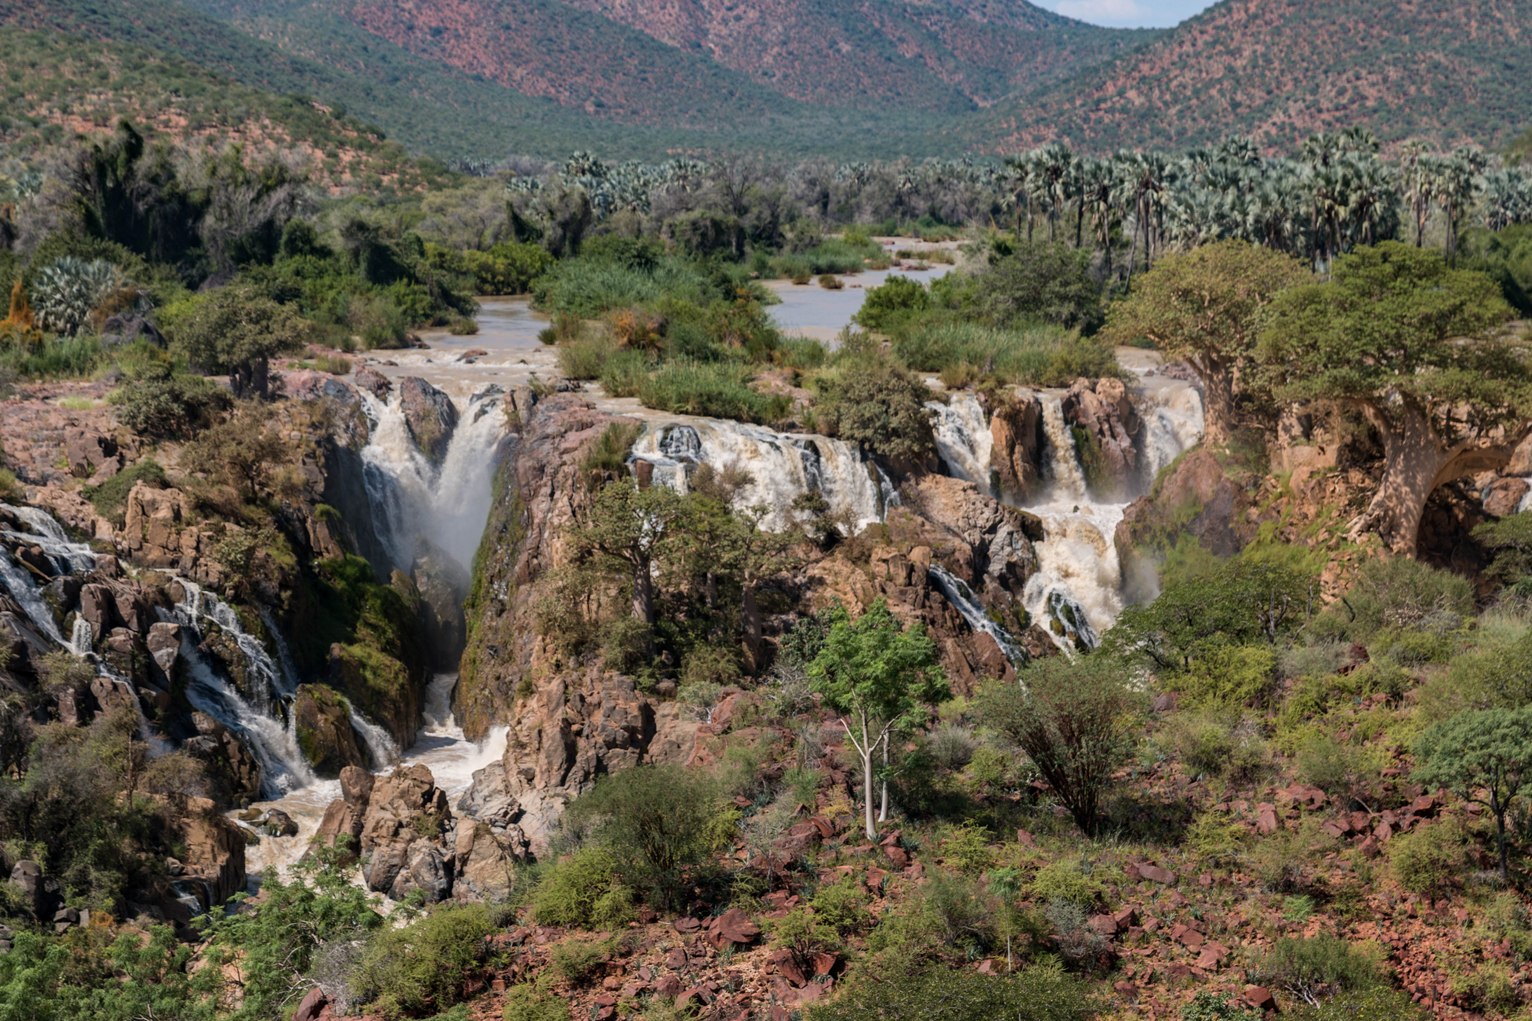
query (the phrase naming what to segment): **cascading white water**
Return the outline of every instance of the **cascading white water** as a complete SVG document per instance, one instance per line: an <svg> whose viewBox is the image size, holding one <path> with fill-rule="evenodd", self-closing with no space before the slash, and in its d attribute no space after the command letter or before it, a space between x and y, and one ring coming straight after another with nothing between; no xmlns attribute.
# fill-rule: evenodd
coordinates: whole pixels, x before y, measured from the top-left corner
<svg viewBox="0 0 1532 1021"><path fill-rule="evenodd" d="M42 597L38 587L30 575L7 549L0 548L0 581L37 631L61 645L70 645L60 631L51 611Z"/></svg>
<svg viewBox="0 0 1532 1021"><path fill-rule="evenodd" d="M736 508L765 507L762 526L775 531L793 527L794 505L803 495L822 496L832 517L854 533L882 519L889 501L885 486L892 491L887 479L845 442L816 435L779 433L759 426L714 419L688 418L659 424L649 424L633 446L632 456L655 465L655 481L683 492L688 491L690 466L705 464L719 472L742 471L750 478L734 498Z"/></svg>
<svg viewBox="0 0 1532 1021"><path fill-rule="evenodd" d="M91 654L94 638L92 626L82 615L77 615L74 622L68 644L70 650L75 656L83 658Z"/></svg>
<svg viewBox="0 0 1532 1021"><path fill-rule="evenodd" d="M0 529L0 536L10 542L40 550L60 575L83 573L93 569L96 563L96 555L88 546L70 541L59 523L45 511L38 508L0 504L0 510L26 527L26 531ZM78 630L68 640L62 634L36 580L7 547L0 546L0 581L40 634L73 652Z"/></svg>
<svg viewBox="0 0 1532 1021"><path fill-rule="evenodd" d="M494 388L474 396L460 415L439 469L415 445L398 401L385 402L364 391L363 400L373 427L362 455L368 498L374 512L374 525L397 569L410 572L423 540L448 554L461 568L470 569L491 508L495 450L507 433L500 390Z"/></svg>
<svg viewBox="0 0 1532 1021"><path fill-rule="evenodd" d="M1028 655L1010 633L990 618L969 587L939 564L933 564L929 569L930 576L937 584L951 605L961 614L972 630L989 636L1001 651L1013 664L1020 666L1029 660Z"/></svg>
<svg viewBox="0 0 1532 1021"><path fill-rule="evenodd" d="M369 720L355 709L348 701L349 721L353 731L362 742L368 756L371 768L376 771L387 769L399 761L400 753L397 745L387 730Z"/></svg>
<svg viewBox="0 0 1532 1021"><path fill-rule="evenodd" d="M177 577L176 581L184 594L173 610L177 621L203 638L209 633L209 625L213 625L235 642L245 662L246 670L253 681L250 694L260 700L260 707L267 715L274 715L287 697L293 693L293 688L282 683L281 673L262 640L245 632L234 609L214 595L206 592L196 583Z"/></svg>
<svg viewBox="0 0 1532 1021"><path fill-rule="evenodd" d="M1079 464L1072 435L1063 415L1060 394L1042 391L1039 395L1047 447L1045 479L1049 485L1042 499L1025 507L1043 521L1044 539L1034 544L1039 562L1038 570L1027 580L1022 599L1033 621L1043 626L1066 651L1094 646L1098 634L1113 623L1122 607L1122 577L1114 536L1127 502L1101 502L1092 497Z"/></svg>
<svg viewBox="0 0 1532 1021"><path fill-rule="evenodd" d="M993 437L985 410L975 394L965 391L951 394L947 401L931 401L926 406L932 413L933 431L938 454L948 474L972 483L984 494L993 496L994 488L992 473Z"/></svg>
<svg viewBox="0 0 1532 1021"><path fill-rule="evenodd" d="M18 507L0 503L0 508L28 527L28 532L5 531L1 533L7 538L36 546L65 574L82 573L95 568L96 556L89 546L69 540L61 524L47 512L39 508L28 506Z"/></svg>
<svg viewBox="0 0 1532 1021"><path fill-rule="evenodd" d="M233 608L189 580L176 578L184 595L169 614L183 629L181 653L187 665L187 697L192 705L242 737L262 767L264 792L269 796L284 794L314 783L317 777L300 749L288 703L296 685L281 671L261 641L244 631ZM215 628L234 641L243 659L245 672L252 682L248 698L214 668L199 646Z"/></svg>
<svg viewBox="0 0 1532 1021"><path fill-rule="evenodd" d="M458 679L456 674L446 673L435 675L427 688L423 710L425 724L415 744L406 755L410 764L423 764L430 768L437 784L454 800L471 786L475 772L501 759L504 753L509 728L504 726L492 728L482 742L476 743L467 740L451 709L452 695Z"/></svg>

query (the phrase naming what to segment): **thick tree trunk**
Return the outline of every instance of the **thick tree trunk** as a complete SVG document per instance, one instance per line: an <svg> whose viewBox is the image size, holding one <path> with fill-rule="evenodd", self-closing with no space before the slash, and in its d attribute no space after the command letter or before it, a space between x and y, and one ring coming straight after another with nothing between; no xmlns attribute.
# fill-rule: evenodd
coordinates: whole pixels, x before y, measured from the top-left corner
<svg viewBox="0 0 1532 1021"><path fill-rule="evenodd" d="M654 621L652 565L647 561L635 564L633 577L632 606L634 616L648 625L653 625Z"/></svg>
<svg viewBox="0 0 1532 1021"><path fill-rule="evenodd" d="M1510 444L1477 435L1449 440L1438 435L1426 410L1409 401L1393 407L1364 406L1363 412L1382 438L1384 447L1384 474L1367 510L1353 525L1352 536L1365 532L1377 533L1391 552L1414 557L1417 549L1420 525L1428 498L1439 486L1472 472L1503 467L1509 458Z"/></svg>
<svg viewBox="0 0 1532 1021"><path fill-rule="evenodd" d="M1232 371L1221 363L1203 359L1193 359L1190 363L1202 385L1205 418L1203 442L1210 446L1226 442L1233 429L1235 417L1235 406Z"/></svg>
<svg viewBox="0 0 1532 1021"><path fill-rule="evenodd" d="M743 617L745 646L752 668L761 667L763 642L761 614L756 596L754 579L746 578L743 587L741 612Z"/></svg>

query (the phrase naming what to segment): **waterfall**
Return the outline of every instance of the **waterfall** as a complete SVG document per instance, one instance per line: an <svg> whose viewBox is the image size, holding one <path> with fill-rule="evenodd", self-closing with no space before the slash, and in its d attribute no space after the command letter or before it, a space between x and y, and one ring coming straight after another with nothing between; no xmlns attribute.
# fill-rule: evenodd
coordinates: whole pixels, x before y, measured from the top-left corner
<svg viewBox="0 0 1532 1021"><path fill-rule="evenodd" d="M704 463L720 473L738 471L749 476L733 501L738 509L764 507L763 527L782 531L795 525L795 504L802 496L817 495L824 499L830 515L852 533L881 521L892 496L892 485L848 443L816 435L779 433L756 425L690 417L684 421L648 426L633 446L633 457L653 464L655 481L686 493L691 470Z"/></svg>
<svg viewBox="0 0 1532 1021"><path fill-rule="evenodd" d="M1034 544L1040 565L1026 583L1022 599L1033 621L1043 627L1066 652L1094 648L1099 632L1112 625L1121 609L1122 576L1114 534L1127 504L1097 502L1090 494L1058 393L1040 392L1040 399L1047 454L1044 475L1049 487L1039 502L1026 507L1044 522L1044 539Z"/></svg>
<svg viewBox="0 0 1532 1021"><path fill-rule="evenodd" d="M933 564L928 571L929 576L939 587L949 602L963 617L973 631L988 635L1007 658L1016 666L1024 665L1029 659L1027 652L1019 645L1011 634L990 618L969 587L939 564Z"/></svg>
<svg viewBox="0 0 1532 1021"><path fill-rule="evenodd" d="M451 438L439 469L413 443L399 399L385 402L364 391L362 396L372 427L368 443L362 452L365 484L376 530L397 569L410 573L423 540L442 550L466 570L470 569L491 508L495 453L506 432L501 389L493 386L472 397Z"/></svg>
<svg viewBox="0 0 1532 1021"><path fill-rule="evenodd" d="M400 757L399 749L387 731L382 727L372 722L350 705L348 700L348 710L350 723L354 733L360 738L366 750L371 767L374 771L386 769L398 762Z"/></svg>
<svg viewBox="0 0 1532 1021"><path fill-rule="evenodd" d="M474 773L500 760L504 754L509 728L505 726L492 727L484 740L476 744L467 740L452 711L452 697L458 678L456 674L445 673L434 676L427 688L423 711L425 724L416 742L407 755L409 762L426 764L441 788L455 798L472 785Z"/></svg>
<svg viewBox="0 0 1532 1021"><path fill-rule="evenodd" d="M972 483L984 494L993 496L992 462L993 438L986 413L976 395L965 391L951 394L947 402L932 401L925 406L933 412L932 424L938 454L948 474Z"/></svg>
<svg viewBox="0 0 1532 1021"><path fill-rule="evenodd" d="M31 576L8 549L0 548L0 581L34 627L43 635L61 645L68 645L60 631L51 610L41 595L39 588Z"/></svg>
<svg viewBox="0 0 1532 1021"><path fill-rule="evenodd" d="M0 504L0 512L24 526L27 530L0 529L0 537L18 545L37 548L48 560L56 575L71 575L87 572L95 568L96 556L88 546L70 541L59 523L45 511L35 507ZM80 621L76 623L74 632L69 639L64 638L35 578L9 548L0 547L0 581L37 630L45 637L73 652L80 648L88 650L91 636L87 636L84 647L78 644Z"/></svg>
<svg viewBox="0 0 1532 1021"><path fill-rule="evenodd" d="M91 624L81 615L77 614L73 626L68 645L71 652L77 657L83 658L91 654L93 643L93 630Z"/></svg>
<svg viewBox="0 0 1532 1021"><path fill-rule="evenodd" d="M233 608L195 583L180 577L175 579L183 593L170 615L183 627L182 654L188 666L187 696L192 705L242 737L261 765L267 795L287 793L316 782L316 777L298 743L293 715L288 708L298 678L281 667L258 638L245 632ZM255 702L241 693L211 665L200 647L215 627L234 642L242 657L247 674L252 678Z"/></svg>
<svg viewBox="0 0 1532 1021"><path fill-rule="evenodd" d="M268 714L272 713L290 697L296 687L284 685L278 667L261 640L244 631L233 608L191 581L176 576L175 580L183 592L182 600L175 605L175 618L202 638L207 637L209 624L214 625L235 642L245 662L247 671L255 680L262 707Z"/></svg>
<svg viewBox="0 0 1532 1021"><path fill-rule="evenodd" d="M87 545L70 541L64 531L62 525L47 512L39 508L28 506L19 507L0 503L0 510L15 518L29 529L26 533L7 530L0 532L5 538L38 547L55 566L58 574L71 574L87 572L95 567L96 555Z"/></svg>
<svg viewBox="0 0 1532 1021"><path fill-rule="evenodd" d="M269 797L279 796L313 784L317 779L299 746L290 723L284 723L250 705L227 680L214 670L189 636L183 636L181 652L187 668L186 695L193 707L205 713L239 736L254 755L262 768L263 793Z"/></svg>

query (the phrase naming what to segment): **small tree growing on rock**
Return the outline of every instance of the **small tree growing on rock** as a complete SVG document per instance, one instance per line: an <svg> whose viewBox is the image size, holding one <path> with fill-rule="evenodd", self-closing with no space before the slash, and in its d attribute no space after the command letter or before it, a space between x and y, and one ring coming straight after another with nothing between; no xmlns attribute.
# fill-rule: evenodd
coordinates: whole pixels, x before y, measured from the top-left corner
<svg viewBox="0 0 1532 1021"><path fill-rule="evenodd" d="M1392 242L1357 250L1337 261L1332 281L1290 288L1270 304L1255 354L1279 399L1328 401L1359 410L1382 437L1385 473L1367 510L1353 525L1353 535L1374 530L1393 552L1414 555L1424 505L1436 487L1472 472L1503 467L1532 414L1532 377L1522 344L1497 331L1512 315L1496 283L1481 273L1450 268L1438 254Z"/></svg>
<svg viewBox="0 0 1532 1021"><path fill-rule="evenodd" d="M1433 726L1423 736L1415 749L1418 762L1415 779L1428 786L1447 788L1465 799L1487 806L1495 817L1500 875L1504 879L1509 877L1507 819L1512 804L1522 797L1532 779L1532 706L1515 709L1496 708L1463 713Z"/></svg>
<svg viewBox="0 0 1532 1021"><path fill-rule="evenodd" d="M1280 291L1311 279L1304 266L1287 255L1243 241L1230 240L1167 256L1134 283L1131 295L1111 308L1104 335L1116 344L1148 339L1168 358L1187 362L1203 386L1206 409L1206 439L1214 443L1226 440L1232 427L1239 385L1255 348L1260 315Z"/></svg>
<svg viewBox="0 0 1532 1021"><path fill-rule="evenodd" d="M167 335L192 364L207 373L228 374L234 395L267 398L269 390L269 362L273 357L298 349L309 335L309 325L291 308L238 286L217 289L166 311L164 324Z"/></svg>
<svg viewBox="0 0 1532 1021"><path fill-rule="evenodd" d="M886 767L889 737L912 725L918 712L949 697L946 677L939 664L935 646L920 624L906 630L880 599L854 621L843 607L833 611L823 645L806 669L814 690L837 712L862 765L865 835L875 840L874 785L880 752ZM883 816L887 805L885 780Z"/></svg>

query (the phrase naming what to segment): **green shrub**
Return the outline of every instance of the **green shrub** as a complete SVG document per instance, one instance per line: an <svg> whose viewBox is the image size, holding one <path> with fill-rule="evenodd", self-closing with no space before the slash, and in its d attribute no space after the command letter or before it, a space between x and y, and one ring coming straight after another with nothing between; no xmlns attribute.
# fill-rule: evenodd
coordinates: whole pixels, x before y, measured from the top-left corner
<svg viewBox="0 0 1532 1021"><path fill-rule="evenodd" d="M897 466L917 466L934 456L935 444L930 412L925 405L931 398L930 390L917 378L892 366L858 359L857 365L843 367L818 379L819 397L814 406L814 416L821 429Z"/></svg>
<svg viewBox="0 0 1532 1021"><path fill-rule="evenodd" d="M642 430L642 425L634 422L611 422L581 456L581 469L587 473L618 475L624 471L633 445Z"/></svg>
<svg viewBox="0 0 1532 1021"><path fill-rule="evenodd" d="M1075 905L1083 909L1089 909L1102 901L1107 892L1107 886L1096 877L1086 872L1078 860L1071 858L1063 858L1050 863L1040 870L1029 885L1029 892L1034 899L1044 902L1061 902Z"/></svg>
<svg viewBox="0 0 1532 1021"><path fill-rule="evenodd" d="M1181 1021L1262 1021L1262 1013L1235 1004L1225 997L1205 992L1199 992L1192 1002L1182 1007L1180 1014Z"/></svg>
<svg viewBox="0 0 1532 1021"><path fill-rule="evenodd" d="M490 956L487 938L493 930L486 907L479 905L438 907L408 926L381 931L367 945L352 980L359 995L389 1017L418 1016L427 1011L439 1011L462 1001L485 971Z"/></svg>
<svg viewBox="0 0 1532 1021"><path fill-rule="evenodd" d="M1186 831L1184 847L1209 867L1228 868L1235 864L1239 859L1246 832L1245 828L1226 814L1209 809L1198 814Z"/></svg>
<svg viewBox="0 0 1532 1021"><path fill-rule="evenodd" d="M871 898L862 882L856 876L847 876L833 883L820 887L809 902L816 916L840 935L851 935L865 930L873 922L870 910Z"/></svg>
<svg viewBox="0 0 1532 1021"><path fill-rule="evenodd" d="M557 352L559 368L563 375L572 380L598 380L607 362L617 351L615 343L610 337L603 335L583 336L559 342Z"/></svg>
<svg viewBox="0 0 1532 1021"><path fill-rule="evenodd" d="M1327 934L1304 938L1284 938L1277 940L1259 967L1259 974L1266 983L1286 990L1310 1004L1342 994L1364 991L1383 984L1384 974L1373 956L1341 938Z"/></svg>
<svg viewBox="0 0 1532 1021"><path fill-rule="evenodd" d="M946 314L929 314L894 323L892 349L897 359L914 371L977 377L986 376L1004 383L1032 386L1063 387L1082 377L1093 378L1122 374L1111 348L1069 330L1044 324L1002 328L955 319Z"/></svg>
<svg viewBox="0 0 1532 1021"><path fill-rule="evenodd" d="M959 824L942 826L937 837L938 852L941 862L946 866L967 875L981 875L993 866L995 856L989 845L990 839L989 834L983 826L970 819Z"/></svg>
<svg viewBox="0 0 1532 1021"><path fill-rule="evenodd" d="M657 908L667 910L679 904L694 874L705 868L730 834L719 832L720 800L715 779L704 773L678 766L659 765L634 767L601 778L593 789L569 805L569 824L590 833L592 839L608 849L620 881Z"/></svg>
<svg viewBox="0 0 1532 1021"><path fill-rule="evenodd" d="M1458 826L1449 820L1419 826L1410 832L1396 835L1386 846L1388 861L1395 878L1403 888L1417 894L1427 895L1439 893L1451 885L1469 869L1464 838Z"/></svg>
<svg viewBox="0 0 1532 1021"><path fill-rule="evenodd" d="M788 950L801 965L808 965L818 953L838 951L842 946L837 929L807 906L800 905L779 919L768 922L772 946Z"/></svg>
<svg viewBox="0 0 1532 1021"><path fill-rule="evenodd" d="M550 866L531 896L531 911L538 924L596 929L610 929L623 925L634 916L632 892L618 878L619 864L614 854L606 847L592 846L579 849Z"/></svg>
<svg viewBox="0 0 1532 1021"><path fill-rule="evenodd" d="M1387 763L1386 755L1381 748L1338 739L1324 732L1312 731L1300 741L1296 752L1295 763L1299 777L1304 781L1345 802L1357 799L1368 800L1369 792L1381 782L1381 774Z"/></svg>
<svg viewBox="0 0 1532 1021"><path fill-rule="evenodd" d="M1413 1003L1408 995L1398 990L1379 986L1357 992L1346 993L1314 1006L1301 1007L1286 1015L1296 1021L1426 1021L1430 1016L1423 1008Z"/></svg>
<svg viewBox="0 0 1532 1021"><path fill-rule="evenodd" d="M131 378L112 395L112 402L117 406L119 420L136 433L155 439L187 439L209 425L216 414L228 410L232 403L230 394L211 380L203 377L173 374L168 366Z"/></svg>
<svg viewBox="0 0 1532 1021"><path fill-rule="evenodd" d="M1035 966L1010 975L988 976L967 970L924 967L875 973L860 981L852 981L831 1001L809 1007L805 1021L992 1021L1000 1017L1011 1021L1086 1021L1097 1013L1097 1005L1084 984L1055 968Z"/></svg>
<svg viewBox="0 0 1532 1021"><path fill-rule="evenodd" d="M1275 685L1277 658L1276 650L1271 645L1216 645L1206 651L1194 661L1190 670L1177 676L1171 683L1189 705L1228 709L1265 704Z"/></svg>
<svg viewBox="0 0 1532 1021"><path fill-rule="evenodd" d="M895 275L890 277L881 285L867 292L863 305L854 318L865 329L886 332L894 326L929 308L931 304L930 294L921 284L907 277Z"/></svg>
<svg viewBox="0 0 1532 1021"><path fill-rule="evenodd" d="M128 497L133 487L141 483L151 488L164 488L166 481L165 472L156 460L146 457L119 472L99 485L86 488L85 494L100 515L120 526L124 520Z"/></svg>
<svg viewBox="0 0 1532 1021"><path fill-rule="evenodd" d="M545 992L530 984L523 984L511 988L506 993L503 1011L503 1021L570 1021L570 1009L565 1000L551 993Z"/></svg>
<svg viewBox="0 0 1532 1021"><path fill-rule="evenodd" d="M589 981L601 967L610 960L617 947L617 937L609 937L593 941L576 937L571 937L551 945L549 952L549 968L553 975L573 985L579 986Z"/></svg>

